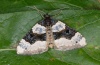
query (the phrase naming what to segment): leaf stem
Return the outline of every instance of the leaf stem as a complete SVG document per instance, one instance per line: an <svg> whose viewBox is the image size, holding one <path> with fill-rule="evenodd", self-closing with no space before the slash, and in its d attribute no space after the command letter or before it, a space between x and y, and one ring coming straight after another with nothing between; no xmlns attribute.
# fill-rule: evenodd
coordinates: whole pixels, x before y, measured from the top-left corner
<svg viewBox="0 0 100 65"><path fill-rule="evenodd" d="M17 49L0 49L0 51L8 51L15 50Z"/></svg>

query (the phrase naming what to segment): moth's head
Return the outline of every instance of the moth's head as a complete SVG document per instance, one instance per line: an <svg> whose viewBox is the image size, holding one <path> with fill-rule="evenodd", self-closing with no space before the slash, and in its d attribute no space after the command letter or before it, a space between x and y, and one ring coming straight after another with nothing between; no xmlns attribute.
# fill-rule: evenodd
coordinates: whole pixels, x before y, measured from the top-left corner
<svg viewBox="0 0 100 65"><path fill-rule="evenodd" d="M52 24L52 20L50 15L49 14L45 14L44 17L44 22L45 26L50 26Z"/></svg>
<svg viewBox="0 0 100 65"><path fill-rule="evenodd" d="M48 13L44 15L44 19L51 19L51 17Z"/></svg>

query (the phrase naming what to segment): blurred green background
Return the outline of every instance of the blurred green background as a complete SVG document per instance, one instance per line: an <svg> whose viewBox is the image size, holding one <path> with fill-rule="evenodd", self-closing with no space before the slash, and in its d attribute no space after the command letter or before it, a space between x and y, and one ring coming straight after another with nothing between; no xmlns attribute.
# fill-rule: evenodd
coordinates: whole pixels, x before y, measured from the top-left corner
<svg viewBox="0 0 100 65"><path fill-rule="evenodd" d="M100 65L100 0L0 0L0 65ZM87 44L84 48L77 49L68 51L64 51L64 52L51 49L48 51L42 54L28 56L18 55L16 54L16 50L8 50L11 49L15 49L16 46L20 40L31 28L34 25L42 19L40 15L39 15L37 11L29 7L32 7L35 6L42 11L46 12L44 13L48 13L51 15L57 14L53 18L57 19L62 21L72 28L77 30L78 31L86 38ZM5 49L7 50L2 50Z"/></svg>

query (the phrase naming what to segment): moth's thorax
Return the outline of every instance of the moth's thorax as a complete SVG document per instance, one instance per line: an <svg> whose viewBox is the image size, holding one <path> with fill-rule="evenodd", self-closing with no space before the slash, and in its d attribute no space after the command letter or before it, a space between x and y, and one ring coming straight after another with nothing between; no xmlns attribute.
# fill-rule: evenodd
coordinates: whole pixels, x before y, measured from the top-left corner
<svg viewBox="0 0 100 65"><path fill-rule="evenodd" d="M54 39L52 30L51 26L47 26L46 29L46 40L48 44L49 47L52 48L54 47Z"/></svg>
<svg viewBox="0 0 100 65"><path fill-rule="evenodd" d="M44 21L45 26L50 26L52 23L51 19L49 18L45 18Z"/></svg>

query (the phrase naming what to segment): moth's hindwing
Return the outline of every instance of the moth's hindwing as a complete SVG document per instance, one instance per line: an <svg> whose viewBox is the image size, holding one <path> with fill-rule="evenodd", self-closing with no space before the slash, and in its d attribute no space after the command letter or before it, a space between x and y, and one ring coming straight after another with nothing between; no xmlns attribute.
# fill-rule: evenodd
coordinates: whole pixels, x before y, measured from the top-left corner
<svg viewBox="0 0 100 65"><path fill-rule="evenodd" d="M53 34L54 36L54 40L55 38L54 43L55 47L53 47L57 50L59 50L64 51L73 49L78 48L80 48L86 45L86 41L84 37L78 32L64 24L63 22L59 21L54 25L52 27Z"/></svg>
<svg viewBox="0 0 100 65"><path fill-rule="evenodd" d="M42 26L38 24L37 24L34 26L33 27L26 35L19 43L19 45L17 47L17 54L24 54L22 55L26 54L30 54L29 55L33 54L37 54L42 53L48 50L48 47L46 42L46 38L45 27Z"/></svg>

